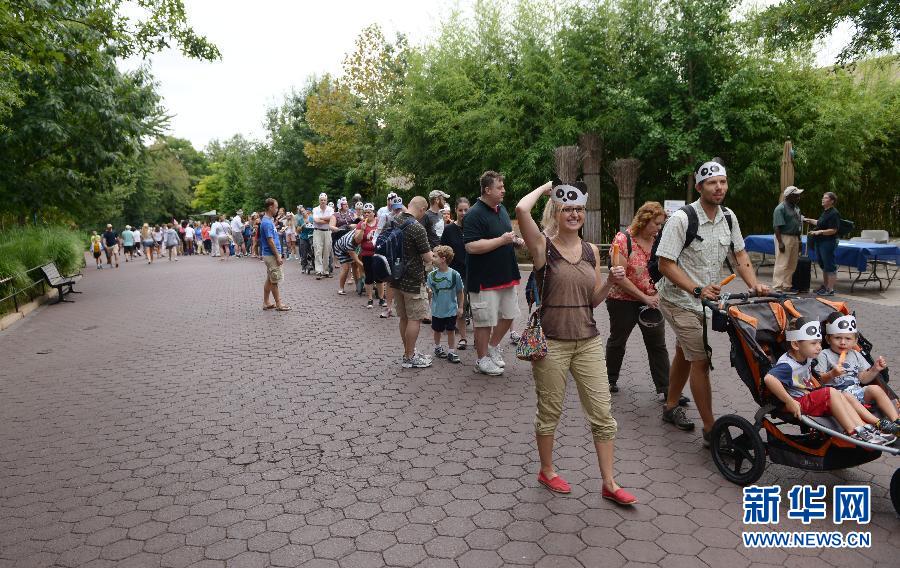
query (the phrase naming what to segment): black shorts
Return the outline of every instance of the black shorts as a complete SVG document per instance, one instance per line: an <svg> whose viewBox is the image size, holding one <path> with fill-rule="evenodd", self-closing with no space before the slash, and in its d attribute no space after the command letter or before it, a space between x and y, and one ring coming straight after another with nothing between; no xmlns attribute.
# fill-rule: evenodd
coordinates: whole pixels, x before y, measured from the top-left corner
<svg viewBox="0 0 900 568"><path fill-rule="evenodd" d="M374 274L373 264L374 256L361 256L361 258L363 265L365 277L365 285L371 285L376 283L375 279Z"/></svg>
<svg viewBox="0 0 900 568"><path fill-rule="evenodd" d="M93 256L95 259L99 259L101 256L101 252L97 251L95 252L93 252Z"/></svg>
<svg viewBox="0 0 900 568"><path fill-rule="evenodd" d="M451 331L456 331L456 316L444 318L432 317L431 322L431 326L433 330L438 332Z"/></svg>
<svg viewBox="0 0 900 568"><path fill-rule="evenodd" d="M124 245L124 248L125 252L132 252L134 247L132 246L134 245Z"/></svg>

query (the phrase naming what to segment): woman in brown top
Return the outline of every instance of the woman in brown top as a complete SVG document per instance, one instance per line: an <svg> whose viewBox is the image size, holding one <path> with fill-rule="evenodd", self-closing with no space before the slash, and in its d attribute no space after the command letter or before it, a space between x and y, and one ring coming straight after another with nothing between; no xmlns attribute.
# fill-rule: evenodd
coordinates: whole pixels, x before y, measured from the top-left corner
<svg viewBox="0 0 900 568"><path fill-rule="evenodd" d="M623 505L635 504L637 499L615 483L613 476L613 456L616 422L611 414L611 399L602 344L592 310L606 298L612 285L621 283L625 276L624 267L612 267L609 280L602 279L597 245L584 242L578 235L584 223L587 196L582 185L548 182L523 198L516 207L516 215L523 238L534 260L543 328L547 337L548 351L546 357L532 363L537 399L537 411L535 421L536 440L541 464L537 480L554 492L570 493L571 487L554 469L552 459L554 435L562 411L568 372L574 377L582 406L590 424L602 478L602 496ZM543 195L550 195L542 218L543 234L531 216L531 210Z"/></svg>

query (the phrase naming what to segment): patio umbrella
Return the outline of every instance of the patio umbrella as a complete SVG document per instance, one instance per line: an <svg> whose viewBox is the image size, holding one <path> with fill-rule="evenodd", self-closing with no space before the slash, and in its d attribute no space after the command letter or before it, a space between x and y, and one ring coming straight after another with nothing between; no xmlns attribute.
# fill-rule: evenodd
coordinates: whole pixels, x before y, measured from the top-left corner
<svg viewBox="0 0 900 568"><path fill-rule="evenodd" d="M793 151L791 139L789 137L784 144L783 153L781 161L780 190L779 197L779 201L783 201L783 192L785 188L794 184L794 178L795 176L793 160Z"/></svg>
<svg viewBox="0 0 900 568"><path fill-rule="evenodd" d="M199 214L202 216L213 217L217 216L217 214L216 210L212 210Z"/></svg>

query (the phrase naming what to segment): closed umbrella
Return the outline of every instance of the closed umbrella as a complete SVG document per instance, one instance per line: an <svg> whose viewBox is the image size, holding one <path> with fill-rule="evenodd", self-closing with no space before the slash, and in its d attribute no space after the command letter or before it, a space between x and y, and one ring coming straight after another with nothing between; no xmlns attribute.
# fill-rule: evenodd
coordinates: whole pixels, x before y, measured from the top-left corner
<svg viewBox="0 0 900 568"><path fill-rule="evenodd" d="M789 186L794 185L794 181L795 175L793 159L793 149L791 141L789 137L784 144L783 153L781 161L780 190L779 195L779 201L783 200L783 191Z"/></svg>

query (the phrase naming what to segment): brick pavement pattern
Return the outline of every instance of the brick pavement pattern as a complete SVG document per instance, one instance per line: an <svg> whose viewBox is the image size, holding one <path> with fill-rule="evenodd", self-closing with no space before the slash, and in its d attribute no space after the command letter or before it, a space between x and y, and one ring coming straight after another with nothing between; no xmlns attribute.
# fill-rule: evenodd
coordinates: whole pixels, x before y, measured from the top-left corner
<svg viewBox="0 0 900 568"><path fill-rule="evenodd" d="M261 311L264 266L252 258L225 262L192 256L177 263L123 263L119 270L87 271L75 304L46 306L0 336L0 566L154 567L281 566L336 567L416 566L474 568L520 565L548 567L635 566L895 566L900 553L900 526L887 497L889 478L898 464L885 457L857 469L817 475L770 464L759 483L867 483L873 486L872 548L859 550L753 550L741 548L741 488L722 480L700 443L699 430L688 434L662 425L639 334L632 335L613 412L619 423L616 460L618 482L635 492L642 504L627 510L600 499L600 480L587 426L571 387L558 436L555 464L573 486L572 495L557 496L536 484L537 458L533 437L534 396L529 366L509 356L506 376L491 379L473 372L473 350L462 352L463 366L440 361L422 372L400 369L396 319L382 320L356 296L337 297L334 280L314 281L289 264L282 293L294 312ZM756 407L727 362L727 337L713 333L715 410L751 417ZM900 353L897 326L900 309L856 302L863 328L882 354ZM835 530L829 521L808 526L782 521L780 530ZM430 330L423 329L419 349L430 349ZM606 311L601 305L596 316L606 334Z"/></svg>

